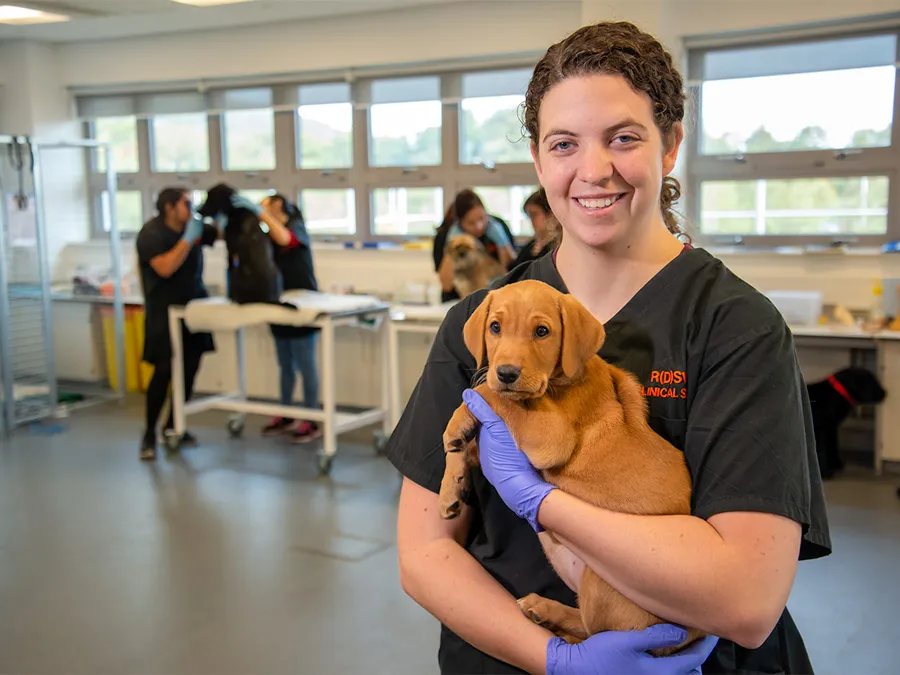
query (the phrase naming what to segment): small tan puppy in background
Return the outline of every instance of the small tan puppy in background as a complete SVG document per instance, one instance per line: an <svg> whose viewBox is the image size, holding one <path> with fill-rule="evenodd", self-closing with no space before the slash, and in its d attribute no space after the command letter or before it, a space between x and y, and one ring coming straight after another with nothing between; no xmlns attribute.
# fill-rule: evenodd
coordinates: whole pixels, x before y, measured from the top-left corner
<svg viewBox="0 0 900 675"><path fill-rule="evenodd" d="M486 251L480 241L468 234L462 234L451 237L446 248L446 254L451 258L454 278L454 287L462 299L475 291L487 287L492 280L503 275L506 271L500 262L491 257Z"/></svg>

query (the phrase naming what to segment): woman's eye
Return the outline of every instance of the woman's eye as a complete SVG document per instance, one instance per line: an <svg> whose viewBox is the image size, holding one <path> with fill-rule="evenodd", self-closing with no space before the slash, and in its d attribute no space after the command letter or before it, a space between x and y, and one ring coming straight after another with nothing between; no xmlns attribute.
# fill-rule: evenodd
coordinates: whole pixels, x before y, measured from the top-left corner
<svg viewBox="0 0 900 675"><path fill-rule="evenodd" d="M546 326L541 325L536 328L534 332L535 337L539 338L543 338L549 335L550 331Z"/></svg>
<svg viewBox="0 0 900 675"><path fill-rule="evenodd" d="M497 335L500 333L501 327L499 322L495 321L490 324L490 329L491 333Z"/></svg>
<svg viewBox="0 0 900 675"><path fill-rule="evenodd" d="M614 140L620 144L628 144L637 140L636 136L628 135L622 135L615 138Z"/></svg>
<svg viewBox="0 0 900 675"><path fill-rule="evenodd" d="M561 141L551 146L551 150L555 150L566 151L572 148L572 143L568 141Z"/></svg>

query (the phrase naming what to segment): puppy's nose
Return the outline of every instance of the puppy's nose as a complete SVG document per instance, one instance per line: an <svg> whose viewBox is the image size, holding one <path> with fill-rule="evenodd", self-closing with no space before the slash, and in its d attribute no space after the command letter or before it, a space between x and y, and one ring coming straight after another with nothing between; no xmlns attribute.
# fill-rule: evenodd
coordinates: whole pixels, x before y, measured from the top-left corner
<svg viewBox="0 0 900 675"><path fill-rule="evenodd" d="M518 379L521 373L521 369L519 367L511 365L501 365L496 368L497 377L503 384L512 384Z"/></svg>

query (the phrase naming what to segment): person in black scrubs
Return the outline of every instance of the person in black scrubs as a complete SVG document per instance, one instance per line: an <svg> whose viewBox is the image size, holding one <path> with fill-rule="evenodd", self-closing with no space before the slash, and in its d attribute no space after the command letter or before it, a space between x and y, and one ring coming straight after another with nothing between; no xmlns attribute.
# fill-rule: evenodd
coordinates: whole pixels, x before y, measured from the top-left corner
<svg viewBox="0 0 900 675"><path fill-rule="evenodd" d="M506 223L496 216L488 214L480 197L473 190L467 189L458 193L446 213L443 221L438 228L433 241L433 254L435 270L438 274L442 289L442 302L458 299L459 295L453 286L453 271L451 261L444 255L447 242L458 234L469 234L480 241L488 254L500 262L505 269L509 269L516 255L512 235Z"/></svg>
<svg viewBox="0 0 900 675"><path fill-rule="evenodd" d="M683 452L692 477L691 516L645 516L614 513L590 505L545 483L516 445L503 421L469 388L480 367L465 346L462 327L489 291L478 291L452 307L439 330L420 379L385 450L403 477L399 507L398 546L400 580L405 592L442 622L438 661L442 673L646 673L657 675L738 673L812 673L802 638L786 607L799 561L829 555L831 543L807 394L791 332L772 303L707 252L684 243L672 206L681 193L672 173L683 136L684 84L669 55L657 40L627 22L588 25L550 48L535 68L525 101L525 120L539 179L564 234L557 251L516 268L496 286L534 278L572 295L605 326L607 336L599 356L635 375L644 387L651 427ZM652 627L646 631L600 633L570 646L522 614L515 600L534 593L572 606L583 566L591 568L621 593L674 625L699 627L715 637L672 657L651 658L645 650L675 644L686 634L675 626ZM437 500L444 468L442 434L453 412L464 401L481 423L478 438L480 466L472 471L470 493L458 519L441 520ZM563 544L554 556L566 580L553 571L536 532L549 531ZM504 318L494 314L490 319L500 332Z"/></svg>
<svg viewBox="0 0 900 675"><path fill-rule="evenodd" d="M136 245L145 305L145 337L143 360L155 366L146 394L146 424L140 447L140 459L155 460L157 439L156 428L171 385L171 349L168 310L171 305L184 305L195 299L209 297L203 281L203 255L201 246L213 246L219 234L216 227L204 224L194 216L189 191L170 187L161 191L157 200L157 216L145 223L138 234ZM185 401L190 399L203 354L214 349L213 337L208 333L192 333L183 325ZM180 445L196 445L196 438L187 431L180 440ZM167 435L173 431L173 412L171 408L164 428Z"/></svg>
<svg viewBox="0 0 900 675"><path fill-rule="evenodd" d="M269 225L269 234L275 248L274 255L276 264L281 274L284 290L318 290L313 263L310 238L300 209L280 193L266 198L262 204L261 219ZM303 392L303 407L315 409L319 407L319 382L317 356L318 329L314 327L272 325L271 330L275 341L280 371L280 402L284 405L293 405L297 369L301 372ZM289 433L292 443L306 443L321 436L321 427L313 421L277 417L263 429L263 435L274 436Z"/></svg>
<svg viewBox="0 0 900 675"><path fill-rule="evenodd" d="M552 226L552 212L542 189L535 192L526 199L523 207L531 222L534 232L534 237L527 242L520 250L518 255L510 269L529 261L534 260L550 252L555 242L555 232Z"/></svg>

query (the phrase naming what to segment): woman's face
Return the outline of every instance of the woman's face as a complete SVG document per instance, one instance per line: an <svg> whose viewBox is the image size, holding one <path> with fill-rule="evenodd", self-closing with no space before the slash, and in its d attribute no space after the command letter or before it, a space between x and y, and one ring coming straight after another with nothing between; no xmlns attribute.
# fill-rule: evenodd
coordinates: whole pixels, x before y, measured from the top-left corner
<svg viewBox="0 0 900 675"><path fill-rule="evenodd" d="M546 232L546 212L539 206L531 204L525 207L525 211L531 222L536 237L541 238Z"/></svg>
<svg viewBox="0 0 900 675"><path fill-rule="evenodd" d="M288 220L287 214L284 212L283 203L281 200L271 197L267 197L262 200L261 205L266 211L266 212L275 217L281 222L286 224Z"/></svg>
<svg viewBox="0 0 900 675"><path fill-rule="evenodd" d="M474 237L481 237L486 230L488 223L488 219L486 211L483 206L475 206L468 211L462 218L460 222L461 229L466 233Z"/></svg>
<svg viewBox="0 0 900 675"><path fill-rule="evenodd" d="M648 96L633 89L622 76L597 74L570 78L552 87L542 101L539 116L539 136L532 150L538 175L553 212L568 235L590 247L602 247L612 242L635 238L640 232L656 225L664 226L659 201L662 180L674 167L683 132L680 124L675 126L668 148L654 120L652 104Z"/></svg>

